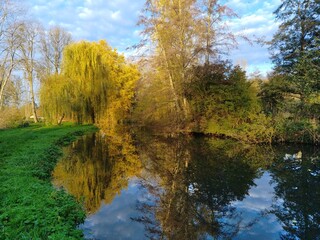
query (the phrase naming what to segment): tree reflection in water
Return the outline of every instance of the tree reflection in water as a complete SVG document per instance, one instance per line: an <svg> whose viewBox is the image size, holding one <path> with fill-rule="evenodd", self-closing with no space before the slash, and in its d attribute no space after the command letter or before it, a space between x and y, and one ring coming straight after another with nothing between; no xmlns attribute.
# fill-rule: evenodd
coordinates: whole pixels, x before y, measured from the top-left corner
<svg viewBox="0 0 320 240"><path fill-rule="evenodd" d="M313 239L320 239L320 157L320 153L318 149L305 149L302 153L302 162L291 160L285 161L283 158L284 154L278 157L271 170L273 180L276 184L275 191L277 202L276 200L270 212L274 213L282 224L282 228L286 231L281 235L281 239L302 239L306 240Z"/></svg>
<svg viewBox="0 0 320 240"><path fill-rule="evenodd" d="M99 221L100 237L120 236L118 230L113 230L117 224L125 224L126 227L130 226L130 232L139 231L139 240L144 233L148 239L237 239L250 238L252 233L265 237L272 233L274 238L280 234L281 239L320 239L320 165L319 152L300 148L286 149L282 146L277 150L267 146L249 146L226 140L186 137L160 137L136 134L134 138L126 131L114 131L105 135L100 134L84 137L65 150L68 156L59 162L53 174L56 186L61 186L79 199L83 199L88 212L95 213L104 201L112 210L119 208L122 212L128 209L129 213L119 222L110 220L112 226L108 228L109 234L102 232L108 227ZM261 190L254 185L263 174L264 184L274 188L270 193L251 197L250 194L261 194ZM286 153L295 153L302 150L302 163L283 159ZM114 201L115 196L128 187L129 179L133 180L134 186L129 185L130 194L123 194ZM109 217L110 212L98 212L98 221ZM131 206L120 206L128 201L121 200L121 196L129 196ZM259 201L264 195L268 197L268 203ZM112 212L114 217L118 215L118 211ZM277 224L274 215L283 226ZM259 207L254 208L250 201ZM127 239L134 239L133 234ZM263 223L271 225L262 227ZM272 185L268 184L272 178ZM112 208L112 202L116 202ZM95 215L91 214L93 220Z"/></svg>
<svg viewBox="0 0 320 240"><path fill-rule="evenodd" d="M59 186L63 186L67 191L78 199L83 199L87 212L94 213L99 209L102 201L106 203L111 203L113 199L120 191L128 186L128 179L138 174L141 169L141 165L135 149L131 135L126 132L120 131L113 131L112 134L102 134L96 133L91 136L84 137L73 143L71 148L66 148L65 158L59 161L53 173L54 185Z"/></svg>
<svg viewBox="0 0 320 240"><path fill-rule="evenodd" d="M253 148L245 148L241 145L226 141L212 140L191 140L182 136L181 138L150 138L141 143L139 151L142 162L146 171L142 172L141 183L157 199L156 203L148 202L138 203L138 208L141 212L141 216L133 219L144 224L147 231L147 237L151 239L204 239L212 237L216 239L232 239L239 231L250 227L255 221L244 223L240 212L230 205L232 201L241 201L248 193L249 188L254 185L253 181L259 173L258 168L270 162Z"/></svg>

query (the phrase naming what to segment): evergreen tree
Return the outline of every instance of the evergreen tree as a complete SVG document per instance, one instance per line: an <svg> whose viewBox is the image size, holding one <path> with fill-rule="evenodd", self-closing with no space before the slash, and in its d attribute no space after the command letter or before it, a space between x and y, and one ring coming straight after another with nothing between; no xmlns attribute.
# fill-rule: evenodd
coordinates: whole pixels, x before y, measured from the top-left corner
<svg viewBox="0 0 320 240"><path fill-rule="evenodd" d="M302 58L309 57L310 60L319 66L319 60L312 57L312 52L315 53L319 52L320 24L320 20L319 16L320 10L320 2L317 0L282 0L282 4L277 9L274 13L276 15L276 19L281 22L281 23L277 32L273 37L271 49L273 51L272 56L273 63L275 64L275 69L278 73L287 74L295 74L296 65Z"/></svg>
<svg viewBox="0 0 320 240"><path fill-rule="evenodd" d="M271 41L272 59L275 65L274 72L270 77L270 81L263 84L261 88L261 95L264 105L264 110L272 114L275 123L276 137L279 141L319 142L320 124L319 112L320 110L320 0L282 0L282 2L275 12L276 18L280 23L278 30Z"/></svg>
<svg viewBox="0 0 320 240"><path fill-rule="evenodd" d="M293 94L300 99L299 110L293 110L298 112L302 115L309 114L307 105L311 98L318 98L320 88L319 84L320 66L320 2L317 0L298 0L294 1L288 0L283 0L282 3L275 12L277 20L281 21L278 32L274 36L271 48L272 52L272 59L275 66L275 74L281 75L284 80L283 83L287 90L285 92Z"/></svg>

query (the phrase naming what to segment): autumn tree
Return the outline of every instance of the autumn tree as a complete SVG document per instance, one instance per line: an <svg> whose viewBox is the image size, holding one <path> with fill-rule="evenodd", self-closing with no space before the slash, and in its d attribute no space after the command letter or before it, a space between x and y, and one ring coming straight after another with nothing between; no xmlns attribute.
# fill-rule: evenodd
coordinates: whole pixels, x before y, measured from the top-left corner
<svg viewBox="0 0 320 240"><path fill-rule="evenodd" d="M170 86L172 98L175 105L175 109L179 114L183 112L187 115L187 108L186 103L183 98L183 92L182 85L188 65L192 63L195 59L192 51L195 45L194 35L195 37L193 17L195 13L194 14L192 7L195 1L191 0L183 1L156 1L152 0L146 2L146 15L141 20L141 24L145 25L146 29L145 33L156 43L155 56L155 64L158 65L158 69L159 75L163 74L163 77L168 79L168 85Z"/></svg>
<svg viewBox="0 0 320 240"><path fill-rule="evenodd" d="M189 69L193 66L210 60L217 59L219 54L225 46L226 50L235 44L235 39L234 35L230 34L223 23L224 19L233 16L232 11L224 5L212 0L205 1L187 0L162 1L154 0L148 0L145 5L144 14L139 22L144 28L143 34L145 38L143 42L150 43L149 65L154 76L149 82L154 81L163 86L163 91L158 91L166 95L166 100L159 96L155 96L162 100L157 105L167 105L161 109L167 109L168 115L178 126L185 123L190 117L190 107L186 97L185 83L190 79Z"/></svg>
<svg viewBox="0 0 320 240"><path fill-rule="evenodd" d="M133 97L135 83L139 77L139 74L135 67L126 63L124 57L120 55L108 45L105 41L95 42L87 42L84 41L68 45L64 50L61 74L48 76L41 90L41 103L47 115L52 122L59 117L57 115L75 119L79 122L87 122L108 125L112 125L123 119L130 110L131 105L131 101Z"/></svg>

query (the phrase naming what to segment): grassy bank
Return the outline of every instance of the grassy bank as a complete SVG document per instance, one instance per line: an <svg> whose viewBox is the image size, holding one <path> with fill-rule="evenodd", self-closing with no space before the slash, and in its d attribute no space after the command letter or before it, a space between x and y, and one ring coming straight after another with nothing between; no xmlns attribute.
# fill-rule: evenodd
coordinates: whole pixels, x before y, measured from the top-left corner
<svg viewBox="0 0 320 240"><path fill-rule="evenodd" d="M45 127L40 125L36 125L25 128L4 130L0 130L0 239L65 239L77 239L81 238L82 234L76 227L85 217L84 213L80 205L75 202L74 198L62 191L54 189L50 182L51 172L55 166L57 159L62 155L61 147L75 140L77 136L81 135L87 132L96 130L93 126L76 126L70 125Z"/></svg>

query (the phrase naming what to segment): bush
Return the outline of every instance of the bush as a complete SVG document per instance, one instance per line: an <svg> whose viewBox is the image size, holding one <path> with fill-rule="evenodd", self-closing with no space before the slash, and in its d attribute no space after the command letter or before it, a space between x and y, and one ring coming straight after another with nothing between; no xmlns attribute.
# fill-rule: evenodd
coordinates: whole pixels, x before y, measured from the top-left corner
<svg viewBox="0 0 320 240"><path fill-rule="evenodd" d="M308 120L302 120L282 119L278 119L276 126L276 132L275 137L277 141L288 142L311 143L315 143L315 144L320 142L320 126L318 126L312 123Z"/></svg>
<svg viewBox="0 0 320 240"><path fill-rule="evenodd" d="M228 137L239 140L244 142L253 143L271 143L274 133L274 129L272 125L271 119L265 116L265 115L261 113L259 114L249 114L246 119L242 119L242 121L236 124L237 118L233 118L229 116L222 120L216 121L213 120L209 121L207 127L205 131L208 134L220 135Z"/></svg>
<svg viewBox="0 0 320 240"><path fill-rule="evenodd" d="M19 109L15 108L5 108L2 110L0 110L0 117L1 115L0 122L0 129L10 128L19 127L23 127L29 124L24 120L24 117L22 113Z"/></svg>

